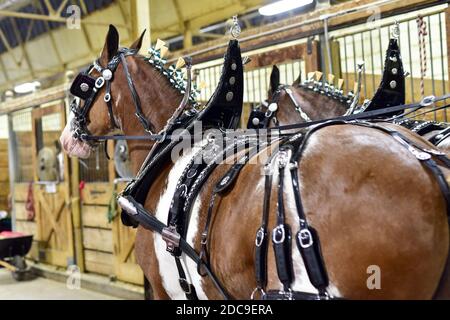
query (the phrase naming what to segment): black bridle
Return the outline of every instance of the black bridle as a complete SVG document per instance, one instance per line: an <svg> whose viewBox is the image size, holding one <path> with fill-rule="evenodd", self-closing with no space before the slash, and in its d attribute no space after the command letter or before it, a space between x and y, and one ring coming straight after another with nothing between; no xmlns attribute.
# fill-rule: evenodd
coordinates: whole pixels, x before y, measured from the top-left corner
<svg viewBox="0 0 450 320"><path fill-rule="evenodd" d="M75 100L72 102L70 107L75 116L71 123L72 127L73 137L79 140L87 143L91 146L95 146L100 139L96 139L90 132L87 127L88 123L88 114L101 89L106 86L105 94L103 99L107 105L112 129L119 128L114 118L111 91L111 84L114 79L114 73L117 69L118 65L122 63L130 92L135 106L135 114L142 125L145 131L151 135L154 133L154 127L149 120L146 119L143 113L140 99L135 87L125 57L137 55L137 49L120 48L115 56L108 62L106 67L102 67L98 59L87 69L79 73L73 82L70 91L72 95L81 99L85 102L83 107L81 107L79 101ZM93 70L97 71L102 75L96 78L90 75Z"/></svg>

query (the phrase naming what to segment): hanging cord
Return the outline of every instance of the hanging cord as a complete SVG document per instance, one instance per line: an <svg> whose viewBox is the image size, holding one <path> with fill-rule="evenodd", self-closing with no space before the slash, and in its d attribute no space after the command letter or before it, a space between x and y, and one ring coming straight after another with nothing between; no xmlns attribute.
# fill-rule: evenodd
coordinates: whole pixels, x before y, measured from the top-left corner
<svg viewBox="0 0 450 320"><path fill-rule="evenodd" d="M420 58L421 74L420 91L421 89L421 98L425 97L424 96L424 80L426 73L427 69L427 65L426 48L425 36L428 35L427 31L427 27L426 23L421 15L418 15L417 19L416 19L418 31L419 47Z"/></svg>

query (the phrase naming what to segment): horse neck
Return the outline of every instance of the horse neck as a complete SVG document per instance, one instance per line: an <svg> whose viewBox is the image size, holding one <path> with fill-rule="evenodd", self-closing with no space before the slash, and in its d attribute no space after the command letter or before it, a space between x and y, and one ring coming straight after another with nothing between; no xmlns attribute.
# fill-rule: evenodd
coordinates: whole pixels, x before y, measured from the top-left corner
<svg viewBox="0 0 450 320"><path fill-rule="evenodd" d="M293 96L303 112L305 112L311 120L319 120L343 115L347 109L347 105L329 97L313 91L299 87L291 87ZM295 108L293 103L287 93L283 92L278 105L277 118L281 125L287 124L291 124L300 122L304 122L299 113Z"/></svg>
<svg viewBox="0 0 450 320"><path fill-rule="evenodd" d="M142 59L133 57L129 64L130 71L132 72L133 81L141 102L142 111L146 119L150 120L156 130L156 133L163 129L170 117L175 111L182 99L181 93L171 86L169 81L161 72L157 70ZM140 136L148 134L137 118L134 111L134 104L126 82L122 84L122 89L128 93L122 97L121 108L119 111L119 115L122 125L122 130L125 135L134 136ZM128 143L133 172L135 174L137 173L148 154L154 145L154 142L150 140L129 140ZM133 111L129 110L133 107ZM134 72L130 69L135 69Z"/></svg>

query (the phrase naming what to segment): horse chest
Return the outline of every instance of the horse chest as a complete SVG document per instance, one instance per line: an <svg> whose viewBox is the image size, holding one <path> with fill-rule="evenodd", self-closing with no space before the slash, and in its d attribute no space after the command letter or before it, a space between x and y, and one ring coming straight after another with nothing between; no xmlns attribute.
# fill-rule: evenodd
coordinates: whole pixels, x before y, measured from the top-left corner
<svg viewBox="0 0 450 320"><path fill-rule="evenodd" d="M168 295L173 299L186 299L185 295L179 284L179 276L174 257L166 251L166 244L159 234L154 233L154 241L155 251L159 266L159 271L163 285ZM175 163L168 176L165 190L162 190L156 209L155 215L161 221L167 221L172 200L176 189L177 183L193 155L193 152L182 157ZM187 275L187 280L195 286L199 299L208 299L202 287L202 280L200 276L197 272L197 265L183 254L181 260ZM199 215L201 207L201 202L198 196L193 205L187 235L187 240L189 244L193 246L194 240L199 230Z"/></svg>

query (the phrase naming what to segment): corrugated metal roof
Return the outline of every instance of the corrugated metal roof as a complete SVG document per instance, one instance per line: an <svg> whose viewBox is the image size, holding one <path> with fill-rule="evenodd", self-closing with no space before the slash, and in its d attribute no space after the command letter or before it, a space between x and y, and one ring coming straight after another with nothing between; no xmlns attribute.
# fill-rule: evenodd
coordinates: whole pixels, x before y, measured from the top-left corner
<svg viewBox="0 0 450 320"><path fill-rule="evenodd" d="M57 22L7 17L0 20L0 28L3 32L10 47L13 48L18 46L25 41L31 40L49 31L61 27L65 23ZM39 0L31 4L29 4L17 10L18 12L49 15L49 12L43 0ZM82 17L109 5L115 0L92 0L88 1L85 1L85 7L87 12L82 12ZM75 0L67 3L61 13L61 17L67 17L66 11L68 6L76 4L82 8L79 0ZM50 0L53 9L57 10L63 2L65 0ZM3 41L0 41L0 54L7 51L7 47ZM17 32L14 30L15 24L17 27Z"/></svg>

